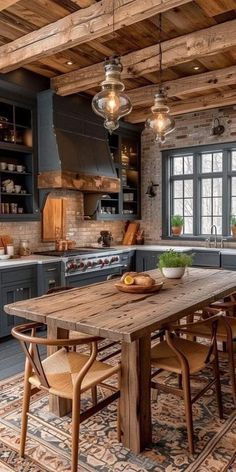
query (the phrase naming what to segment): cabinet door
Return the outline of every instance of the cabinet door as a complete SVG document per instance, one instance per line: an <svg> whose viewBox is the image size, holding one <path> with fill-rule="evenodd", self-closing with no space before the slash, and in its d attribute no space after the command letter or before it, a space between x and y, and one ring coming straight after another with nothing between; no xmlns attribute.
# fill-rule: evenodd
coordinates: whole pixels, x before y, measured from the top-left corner
<svg viewBox="0 0 236 472"><path fill-rule="evenodd" d="M137 251L136 260L136 271L138 272L142 272L155 269L157 268L158 261L160 253L152 251Z"/></svg>
<svg viewBox="0 0 236 472"><path fill-rule="evenodd" d="M0 331L1 329L0 335L1 337L6 336L11 334L11 330L14 325L14 316L6 314L3 308L4 306L5 305L13 303L16 301L16 291L15 287L3 287L1 291L1 310Z"/></svg>
<svg viewBox="0 0 236 472"><path fill-rule="evenodd" d="M15 301L20 301L36 297L36 283L32 283L31 281L25 281L27 282L22 282L21 286L15 288ZM28 321L24 318L22 318L14 316L14 325L26 323Z"/></svg>

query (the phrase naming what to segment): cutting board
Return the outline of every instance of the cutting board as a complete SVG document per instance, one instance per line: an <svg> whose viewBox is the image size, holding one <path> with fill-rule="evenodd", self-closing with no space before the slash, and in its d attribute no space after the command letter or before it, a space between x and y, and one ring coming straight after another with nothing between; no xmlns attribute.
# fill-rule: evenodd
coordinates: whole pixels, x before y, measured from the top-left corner
<svg viewBox="0 0 236 472"><path fill-rule="evenodd" d="M139 223L133 222L134 223L129 223L128 227L124 236L124 238L122 244L125 245L131 245L136 243L136 237L139 227Z"/></svg>
<svg viewBox="0 0 236 472"><path fill-rule="evenodd" d="M5 247L10 244L12 244L13 240L8 234L4 235L0 235L0 245L1 247Z"/></svg>
<svg viewBox="0 0 236 472"><path fill-rule="evenodd" d="M65 224L66 204L66 200L62 198L47 198L43 211L42 222L42 241L55 241L56 237L56 231L59 231L61 234L61 238L63 238L64 228Z"/></svg>

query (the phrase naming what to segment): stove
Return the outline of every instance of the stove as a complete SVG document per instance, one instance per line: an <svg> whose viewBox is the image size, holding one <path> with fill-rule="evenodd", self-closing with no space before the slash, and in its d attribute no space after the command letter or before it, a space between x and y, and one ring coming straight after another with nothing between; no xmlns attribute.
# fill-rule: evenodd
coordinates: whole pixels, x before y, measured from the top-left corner
<svg viewBox="0 0 236 472"><path fill-rule="evenodd" d="M100 248L94 247L79 247L63 251L56 251L56 250L40 252L34 254L49 256L61 257L64 269L63 269L65 277L70 277L73 275L82 274L86 272L92 272L104 270L109 269L110 274L115 273L121 273L126 266L126 258L121 257L124 255L116 253L117 249L109 247Z"/></svg>

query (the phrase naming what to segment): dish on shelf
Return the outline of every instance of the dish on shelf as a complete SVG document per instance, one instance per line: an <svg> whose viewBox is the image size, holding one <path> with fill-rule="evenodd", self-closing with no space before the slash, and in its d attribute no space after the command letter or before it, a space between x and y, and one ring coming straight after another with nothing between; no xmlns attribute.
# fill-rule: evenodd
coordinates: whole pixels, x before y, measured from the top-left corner
<svg viewBox="0 0 236 472"><path fill-rule="evenodd" d="M115 286L118 290L122 292L131 293L135 294L135 293L139 294L146 293L153 293L157 292L162 289L163 283L164 282L155 283L155 284L151 286L139 285L127 285L121 282L119 282L115 284Z"/></svg>
<svg viewBox="0 0 236 472"><path fill-rule="evenodd" d="M4 255L0 255L0 260L6 260L10 258L10 255L6 254Z"/></svg>

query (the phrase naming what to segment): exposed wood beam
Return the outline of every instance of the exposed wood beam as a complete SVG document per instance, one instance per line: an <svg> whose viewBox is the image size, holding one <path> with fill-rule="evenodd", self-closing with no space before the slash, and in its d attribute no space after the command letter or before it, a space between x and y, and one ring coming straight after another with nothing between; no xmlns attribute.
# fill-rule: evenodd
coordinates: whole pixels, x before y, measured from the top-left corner
<svg viewBox="0 0 236 472"><path fill-rule="evenodd" d="M224 87L230 85L234 85L236 81L235 79L236 75L236 66L232 66L214 71L189 76L170 81L165 82L164 85L167 91L169 97L183 97L188 94L193 93L199 94L197 93L207 90L215 89L219 87ZM158 85L150 85L128 91L128 94L133 106L140 106L151 105L155 94L158 90Z"/></svg>
<svg viewBox="0 0 236 472"><path fill-rule="evenodd" d="M70 0L81 8L86 8L96 3L96 0Z"/></svg>
<svg viewBox="0 0 236 472"><path fill-rule="evenodd" d="M236 104L236 90L229 90L231 91L218 92L203 96L194 97L194 99L180 101L175 103L173 102L169 103L170 107L170 111L172 115L180 115L193 112L200 111L206 109L216 108L224 106L232 105ZM125 120L132 123L140 123L145 121L151 114L150 108L139 110L134 110Z"/></svg>
<svg viewBox="0 0 236 472"><path fill-rule="evenodd" d="M34 31L12 42L0 47L0 70L3 72L8 72L31 62L39 59L44 56L54 54L58 52L95 39L113 31L113 9L111 0L103 0L85 9L79 10L59 20L36 31ZM153 16L159 13L189 2L191 0L144 0L119 0L118 5L115 11L114 30L122 28Z"/></svg>
<svg viewBox="0 0 236 472"><path fill-rule="evenodd" d="M200 57L215 54L224 51L236 45L236 20L233 20L166 41L162 42L163 56L163 68L172 67L176 65L200 58ZM98 63L78 70L67 73L52 79L52 87L61 95L67 95L81 91L88 90L97 86L102 81L104 76L103 63ZM122 62L124 69L122 75L123 78L131 79L143 75L157 71L159 67L159 63L157 55L157 46L155 45L128 54L122 57Z"/></svg>
<svg viewBox="0 0 236 472"><path fill-rule="evenodd" d="M18 2L20 0L0 0L0 11L4 10L8 8Z"/></svg>

